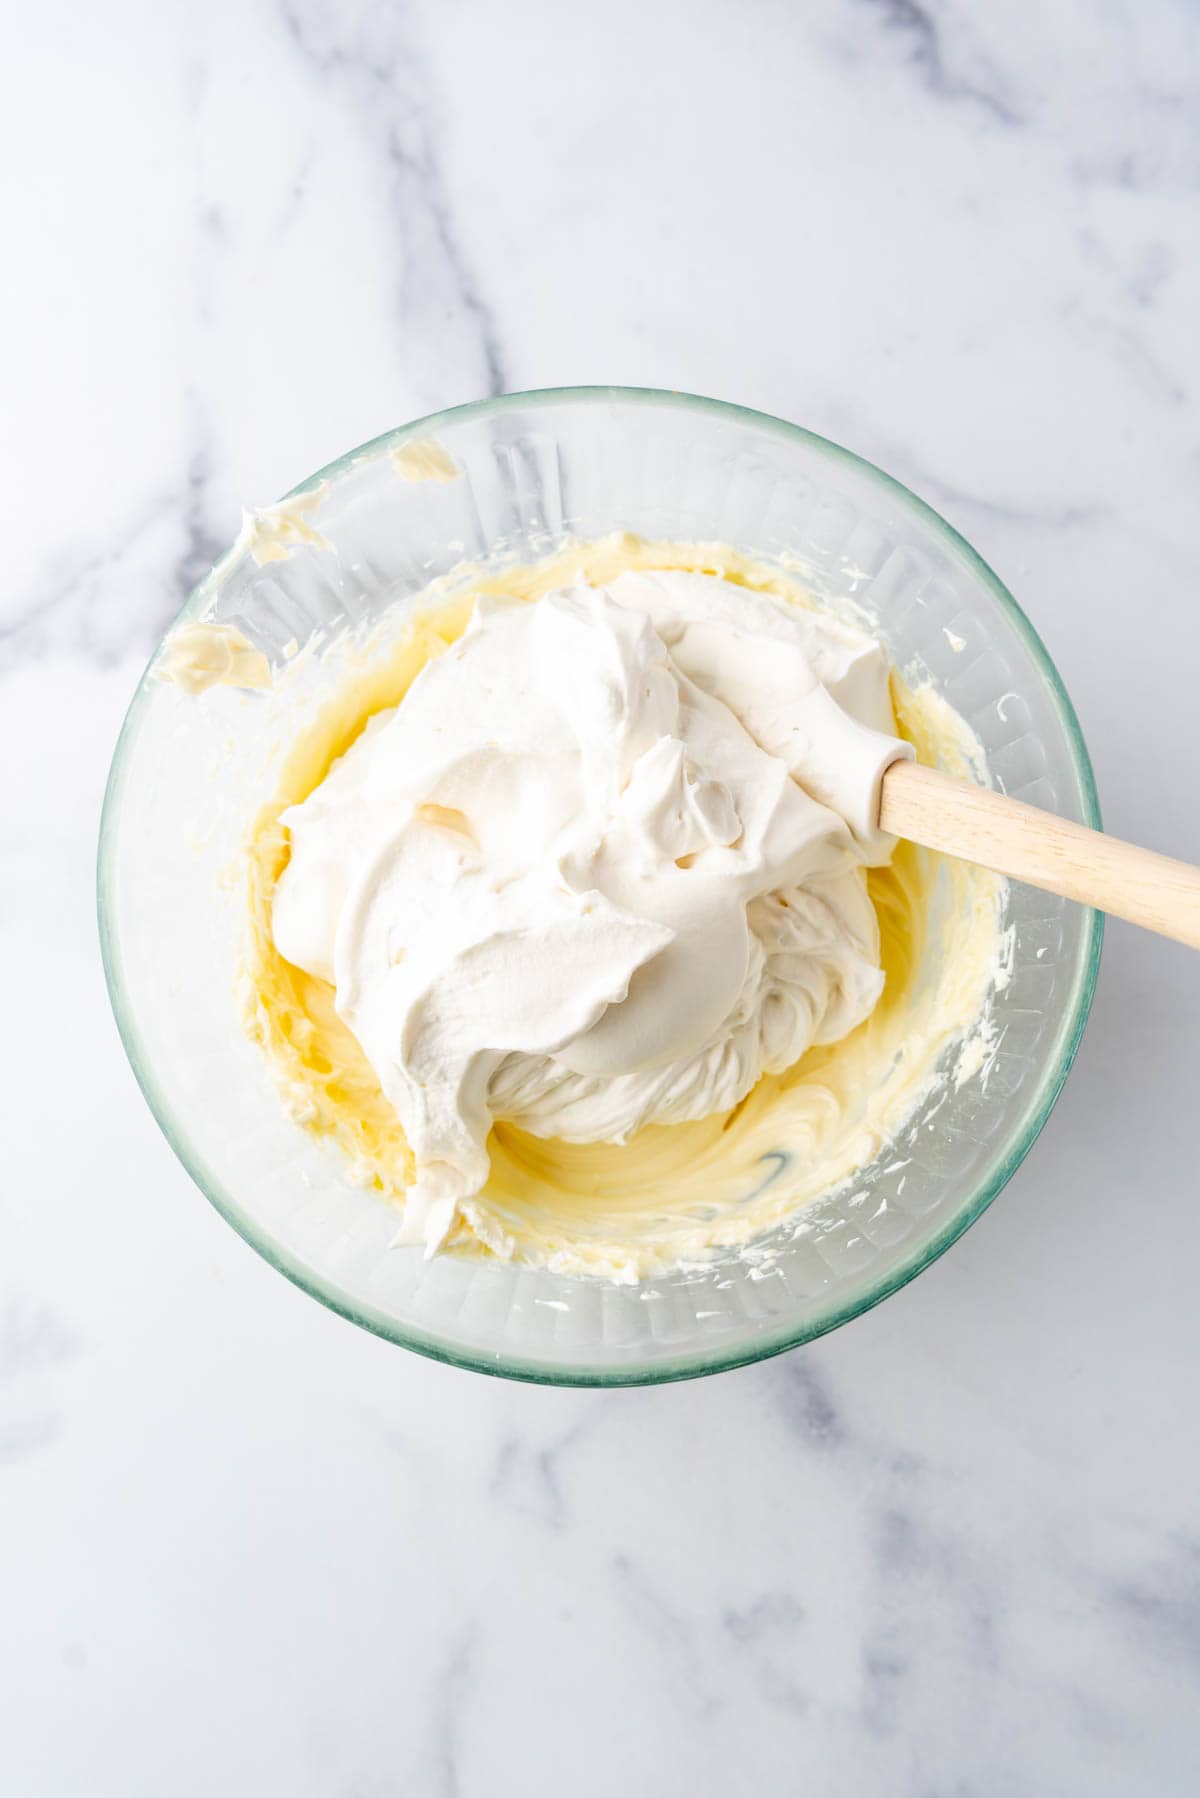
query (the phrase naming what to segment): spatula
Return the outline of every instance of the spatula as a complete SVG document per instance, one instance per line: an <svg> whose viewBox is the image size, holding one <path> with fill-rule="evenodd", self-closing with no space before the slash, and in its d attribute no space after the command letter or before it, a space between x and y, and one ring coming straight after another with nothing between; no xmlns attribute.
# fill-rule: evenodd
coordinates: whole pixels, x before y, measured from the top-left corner
<svg viewBox="0 0 1200 1798"><path fill-rule="evenodd" d="M886 768L881 785L880 827L889 833L1105 912L1200 949L1200 868L1130 844L917 762L900 760Z"/></svg>

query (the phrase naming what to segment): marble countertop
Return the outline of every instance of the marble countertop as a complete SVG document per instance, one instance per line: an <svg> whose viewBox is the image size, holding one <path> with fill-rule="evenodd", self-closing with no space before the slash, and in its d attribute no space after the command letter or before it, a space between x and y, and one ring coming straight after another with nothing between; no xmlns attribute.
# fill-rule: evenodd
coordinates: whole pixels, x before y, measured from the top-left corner
<svg viewBox="0 0 1200 1798"><path fill-rule="evenodd" d="M420 1361L327 1314L252 1255L190 1186L142 1104L110 1020L94 936L92 882L98 803L117 726L147 649L239 520L339 451L429 409L505 389L605 380L709 392L798 420L879 461L942 509L1008 581L1049 645L1083 716L1110 829L1200 861L1194 749L1200 634L1200 13L1182 0L1067 0L975 8L965 0L697 0L692 4L319 0L207 5L41 0L9 35L0 136L12 184L3 290L5 569L0 588L0 934L7 985L0 1260L0 1756L13 1794L367 1798L523 1793L879 1793L915 1798L1194 1793L1200 1756L1200 1541L1195 1367L1200 1331L1196 1128L1200 956L1113 925L1092 1020L1073 1076L1038 1146L1002 1198L946 1258L883 1307L809 1349L706 1383L609 1395L517 1388Z"/></svg>

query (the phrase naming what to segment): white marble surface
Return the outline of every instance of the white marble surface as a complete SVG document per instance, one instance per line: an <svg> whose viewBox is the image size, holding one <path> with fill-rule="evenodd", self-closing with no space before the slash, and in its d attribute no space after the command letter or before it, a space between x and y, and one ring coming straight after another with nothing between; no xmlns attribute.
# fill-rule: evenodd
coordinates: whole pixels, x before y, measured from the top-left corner
<svg viewBox="0 0 1200 1798"><path fill-rule="evenodd" d="M882 1308L810 1350L707 1383L607 1396L509 1387L419 1361L328 1315L255 1259L193 1190L143 1108L108 1015L94 937L90 872L105 762L142 657L248 502L267 501L334 453L425 410L500 389L608 379L705 391L798 419L879 460L941 507L1009 580L1059 661L1090 736L1109 827L1200 860L1193 739L1200 649L1200 13L1185 1L758 0L576 6L543 0L40 3L9 12L0 142L11 191L0 302L6 564L0 594L0 937L7 985L0 1238L0 1765L12 1794L311 1795L609 1793L1192 1794L1200 1776L1200 1540L1195 1382L1200 1244L1196 1141L1200 958L1114 926L1079 1064L1039 1146L998 1204L944 1261Z"/></svg>

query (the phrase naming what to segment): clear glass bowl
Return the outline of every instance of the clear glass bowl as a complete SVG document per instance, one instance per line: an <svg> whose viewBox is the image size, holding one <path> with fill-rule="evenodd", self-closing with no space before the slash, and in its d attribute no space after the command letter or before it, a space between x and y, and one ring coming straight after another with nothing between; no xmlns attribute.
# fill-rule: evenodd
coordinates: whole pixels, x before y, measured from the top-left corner
<svg viewBox="0 0 1200 1798"><path fill-rule="evenodd" d="M1044 1123L1074 1058L1093 992L1102 933L1098 915L1021 887L1010 890L1007 921L1016 928L1010 984L994 1000L1001 1043L985 1082L969 1080L851 1185L805 1212L801 1229L782 1232L771 1279L734 1257L635 1287L581 1280L489 1262L387 1249L395 1213L349 1180L343 1160L285 1115L258 1050L242 1034L233 990L243 900L222 878L259 801L270 796L280 742L330 677L319 657L293 673L287 703L222 689L195 700L146 673L135 695L114 757L101 826L98 905L107 981L125 1047L150 1106L181 1161L215 1206L263 1257L323 1303L390 1340L464 1367L549 1383L611 1385L661 1381L723 1370L805 1342L853 1318L917 1275L975 1220L1011 1177ZM767 561L783 558L820 594L867 608L900 669L930 676L985 744L991 777L1008 792L1094 826L1099 817L1091 767L1073 708L1042 643L1003 585L953 529L905 488L851 453L788 423L711 400L645 390L589 387L510 396L450 410L401 428L336 461L294 491L320 497L310 517L322 539L260 566L240 541L193 593L180 618L237 624L278 668L313 631L363 630L391 604L412 606L430 581L468 558L538 559L563 541L628 530L647 536L726 541ZM463 471L456 481L400 479L393 452L434 436Z"/></svg>

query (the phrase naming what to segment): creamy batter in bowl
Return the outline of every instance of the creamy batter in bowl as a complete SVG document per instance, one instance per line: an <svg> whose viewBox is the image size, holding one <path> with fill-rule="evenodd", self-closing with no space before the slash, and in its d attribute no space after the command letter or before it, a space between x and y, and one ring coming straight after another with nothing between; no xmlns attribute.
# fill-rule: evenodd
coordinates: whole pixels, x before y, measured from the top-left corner
<svg viewBox="0 0 1200 1798"><path fill-rule="evenodd" d="M113 770L101 849L101 911L108 972L126 1044L155 1111L196 1180L255 1246L317 1296L382 1334L443 1358L520 1377L604 1383L678 1377L736 1364L819 1334L886 1295L951 1242L1003 1184L1040 1128L1069 1065L1090 998L1098 946L1098 921L1042 895L1017 889L1006 898L1006 954L982 1033L946 1044L945 1078L851 1181L765 1232L627 1285L453 1252L431 1261L388 1248L396 1217L349 1176L346 1162L282 1112L260 1051L244 1037L234 988L246 910L238 868L247 822L273 796L288 749L385 620L452 600L463 564L528 567L621 532L658 542L723 544L869 626L910 687L953 706L982 743L990 776L1018 795L1095 822L1090 771L1069 704L1038 641L999 583L953 532L903 489L845 452L774 420L686 397L599 389L509 398L429 419L354 453L257 518L194 597L135 699ZM764 1183L776 1179L799 1145L756 1145ZM938 976L937 930L922 942L916 983ZM931 905L946 904L948 869Z"/></svg>

